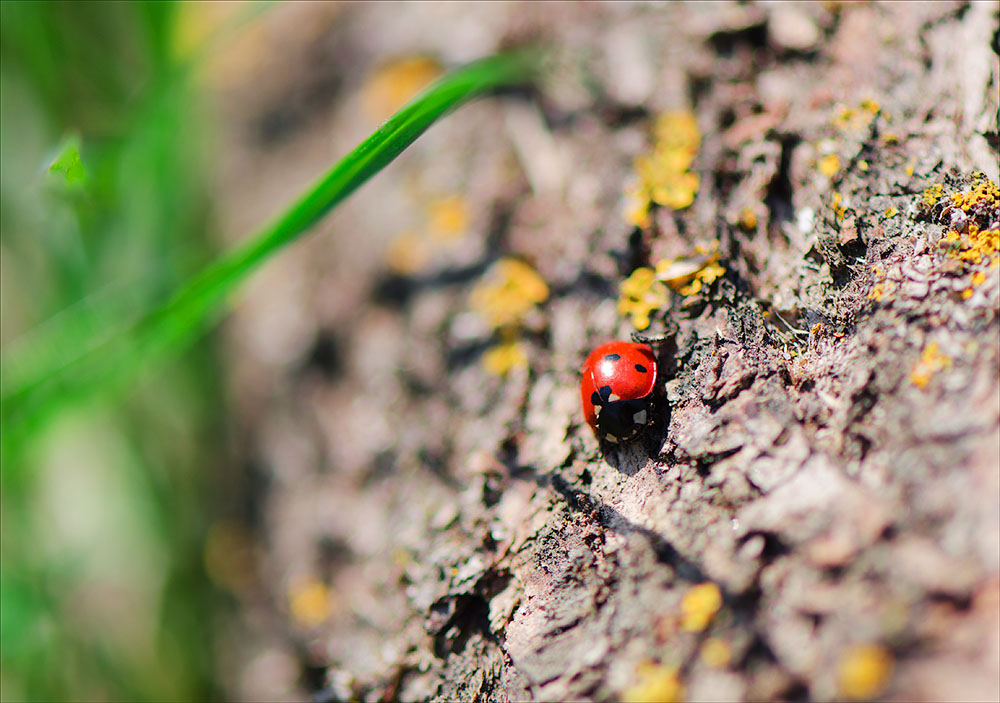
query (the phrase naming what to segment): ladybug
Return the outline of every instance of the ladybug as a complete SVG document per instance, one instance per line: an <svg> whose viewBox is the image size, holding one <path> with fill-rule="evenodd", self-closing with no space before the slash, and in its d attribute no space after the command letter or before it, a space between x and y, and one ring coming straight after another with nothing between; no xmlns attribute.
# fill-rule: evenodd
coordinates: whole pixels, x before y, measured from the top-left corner
<svg viewBox="0 0 1000 703"><path fill-rule="evenodd" d="M625 442L636 437L652 417L653 393L657 377L656 359L651 345L635 342L613 341L595 348L587 358L582 368L581 397L584 415L598 438L613 443Z"/></svg>

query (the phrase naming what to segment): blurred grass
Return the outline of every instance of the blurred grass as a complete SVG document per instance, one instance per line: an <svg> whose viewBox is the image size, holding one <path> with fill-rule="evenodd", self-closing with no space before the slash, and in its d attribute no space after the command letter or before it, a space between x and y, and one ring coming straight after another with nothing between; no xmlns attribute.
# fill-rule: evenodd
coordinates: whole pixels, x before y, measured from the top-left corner
<svg viewBox="0 0 1000 703"><path fill-rule="evenodd" d="M217 696L212 632L223 602L203 573L201 543L211 511L211 465L219 460L223 413L216 352L208 339L119 397L99 397L61 413L31 443L4 455L0 552L0 696L5 700L203 700ZM0 2L0 272L0 336L6 351L13 338L22 343L24 365L49 364L107 326L158 301L211 259L207 190L203 175L207 120L188 71L175 60L171 43L178 7L167 3L32 3ZM56 314L55 331L43 349L22 334ZM3 384L11 372L5 353Z"/></svg>
<svg viewBox="0 0 1000 703"><path fill-rule="evenodd" d="M0 576L0 696L5 700L121 699L132 700L204 700L220 696L212 632L225 602L206 576L202 547L212 513L225 427L218 356L207 332L224 311L229 294L255 269L393 159L439 117L478 93L527 81L537 62L534 53L495 56L450 74L407 105L245 245L213 262L205 172L209 122L188 62L180 61L176 37L178 5L163 3L34 3L0 2L0 147L3 153L0 193L0 341L3 345ZM156 359L155 372L137 376Z"/></svg>

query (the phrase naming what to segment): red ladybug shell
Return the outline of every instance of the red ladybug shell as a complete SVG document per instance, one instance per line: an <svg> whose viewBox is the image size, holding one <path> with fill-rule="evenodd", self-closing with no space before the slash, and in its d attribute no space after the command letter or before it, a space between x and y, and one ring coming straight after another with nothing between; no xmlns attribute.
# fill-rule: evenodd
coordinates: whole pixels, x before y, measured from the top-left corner
<svg viewBox="0 0 1000 703"><path fill-rule="evenodd" d="M597 347L588 357L582 368L581 394L584 416L598 437L614 442L626 440L637 435L648 419L647 403L641 402L653 393L657 375L656 360L652 348L645 344L621 341L613 341ZM606 414L604 422L600 420L602 411Z"/></svg>

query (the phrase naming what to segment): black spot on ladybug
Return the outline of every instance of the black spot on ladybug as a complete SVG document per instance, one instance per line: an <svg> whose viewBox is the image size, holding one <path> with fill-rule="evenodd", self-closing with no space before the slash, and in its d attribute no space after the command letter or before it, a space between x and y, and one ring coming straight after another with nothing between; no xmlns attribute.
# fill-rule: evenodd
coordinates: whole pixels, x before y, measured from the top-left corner
<svg viewBox="0 0 1000 703"><path fill-rule="evenodd" d="M636 363L634 366L637 371L641 373L646 373L648 369L644 366L640 364Z"/></svg>
<svg viewBox="0 0 1000 703"><path fill-rule="evenodd" d="M600 396L604 401L608 400L612 393L612 389L610 385L606 385L599 388L599 392Z"/></svg>
<svg viewBox="0 0 1000 703"><path fill-rule="evenodd" d="M591 403L595 405L600 405L603 401L601 397L597 392L593 392L591 396Z"/></svg>
<svg viewBox="0 0 1000 703"><path fill-rule="evenodd" d="M617 361L621 358L619 354L609 354L604 356L605 361L606 360L613 361Z"/></svg>

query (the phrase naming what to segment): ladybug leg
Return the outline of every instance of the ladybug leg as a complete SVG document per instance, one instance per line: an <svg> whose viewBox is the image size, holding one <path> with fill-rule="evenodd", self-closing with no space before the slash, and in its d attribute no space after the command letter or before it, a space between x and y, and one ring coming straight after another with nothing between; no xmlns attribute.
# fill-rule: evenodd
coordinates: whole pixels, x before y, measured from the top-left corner
<svg viewBox="0 0 1000 703"><path fill-rule="evenodd" d="M652 346L661 344L673 338L676 333L672 331L664 334L651 336L643 335L637 332L632 332L630 336L633 342Z"/></svg>
<svg viewBox="0 0 1000 703"><path fill-rule="evenodd" d="M637 332L632 332L631 337L632 341L652 346L661 344L673 338L677 335L679 329L676 322L668 318L667 321L667 329L663 334L650 336L644 335Z"/></svg>
<svg viewBox="0 0 1000 703"><path fill-rule="evenodd" d="M643 335L637 332L632 332L630 336L633 342L650 345L658 344L666 340L667 336L649 336Z"/></svg>

